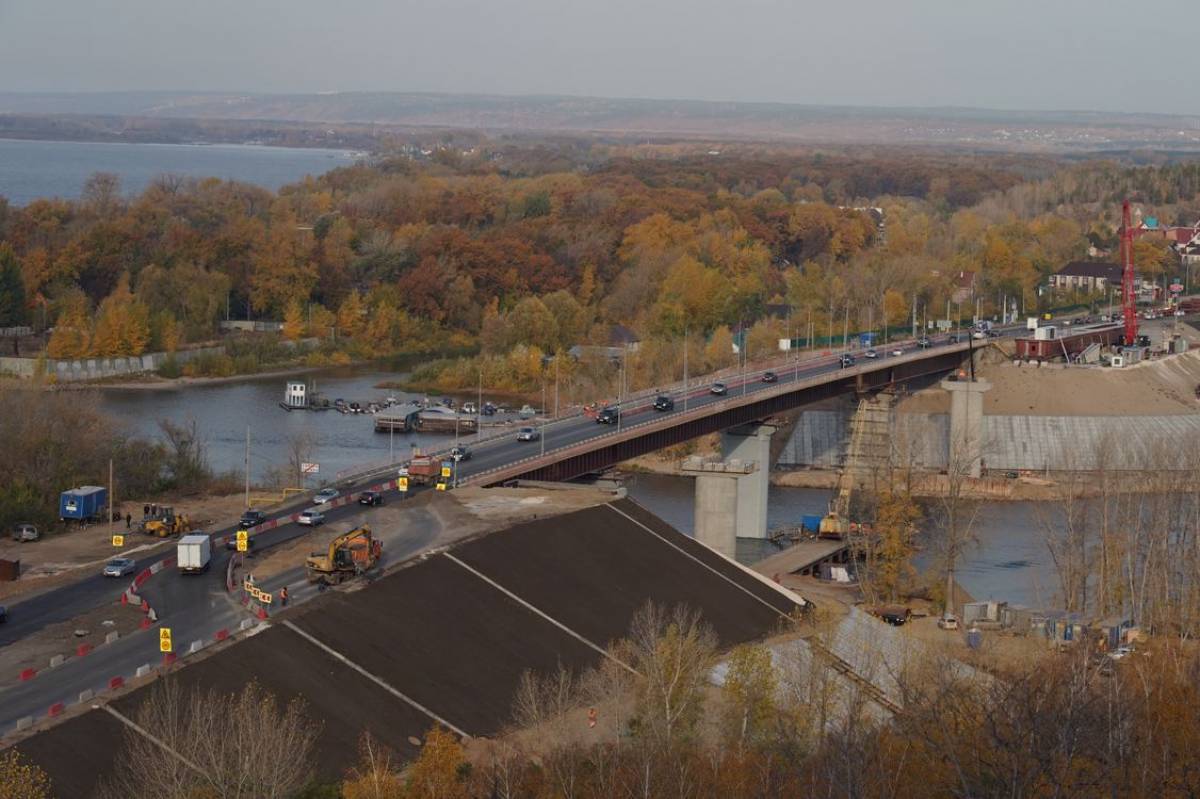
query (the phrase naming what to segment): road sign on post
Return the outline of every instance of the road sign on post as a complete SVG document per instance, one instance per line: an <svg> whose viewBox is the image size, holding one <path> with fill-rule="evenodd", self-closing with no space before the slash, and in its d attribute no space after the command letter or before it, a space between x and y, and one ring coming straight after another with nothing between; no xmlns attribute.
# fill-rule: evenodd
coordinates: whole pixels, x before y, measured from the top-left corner
<svg viewBox="0 0 1200 799"><path fill-rule="evenodd" d="M171 628L163 627L160 630L160 651L164 653L169 653L173 651L173 647L171 633Z"/></svg>
<svg viewBox="0 0 1200 799"><path fill-rule="evenodd" d="M242 552L248 551L248 546L249 538L248 531L240 530L236 534L236 543L237 551Z"/></svg>
<svg viewBox="0 0 1200 799"><path fill-rule="evenodd" d="M302 475L312 475L319 474L319 463L314 463L302 462L300 465Z"/></svg>
<svg viewBox="0 0 1200 799"><path fill-rule="evenodd" d="M451 475L451 466L447 463L443 463L441 467L440 473L442 478L449 478Z"/></svg>
<svg viewBox="0 0 1200 799"><path fill-rule="evenodd" d="M408 477L404 476L398 477L398 483L397 488L402 492L408 492Z"/></svg>
<svg viewBox="0 0 1200 799"><path fill-rule="evenodd" d="M112 537L112 546L119 548L124 546L124 534L114 534Z"/></svg>
<svg viewBox="0 0 1200 799"><path fill-rule="evenodd" d="M436 485L436 490L441 491L445 491L447 488L447 484L443 481L439 480Z"/></svg>

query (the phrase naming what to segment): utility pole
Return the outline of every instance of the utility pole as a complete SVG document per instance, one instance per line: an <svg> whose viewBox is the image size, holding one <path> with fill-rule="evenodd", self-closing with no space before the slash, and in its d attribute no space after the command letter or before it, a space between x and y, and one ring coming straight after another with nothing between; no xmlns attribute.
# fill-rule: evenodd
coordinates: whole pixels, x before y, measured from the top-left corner
<svg viewBox="0 0 1200 799"><path fill-rule="evenodd" d="M917 339L917 296L914 291L912 310L912 338Z"/></svg>
<svg viewBox="0 0 1200 799"><path fill-rule="evenodd" d="M248 511L250 508L250 426L247 424L246 431L245 464L245 503Z"/></svg>
<svg viewBox="0 0 1200 799"><path fill-rule="evenodd" d="M554 402L554 418L557 418L559 414L559 353L556 352L554 360L555 368L555 379Z"/></svg>
<svg viewBox="0 0 1200 799"><path fill-rule="evenodd" d="M482 366L480 366L479 373L479 377L476 412L477 420L477 441L482 441L482 389L483 377Z"/></svg>
<svg viewBox="0 0 1200 799"><path fill-rule="evenodd" d="M689 332L685 326L683 360L683 408L686 413L688 403L688 354Z"/></svg>
<svg viewBox="0 0 1200 799"><path fill-rule="evenodd" d="M394 419L389 419L389 464L395 463L394 450Z"/></svg>
<svg viewBox="0 0 1200 799"><path fill-rule="evenodd" d="M848 351L848 323L849 305L848 301L845 308L844 317L843 346L843 351Z"/></svg>
<svg viewBox="0 0 1200 799"><path fill-rule="evenodd" d="M110 529L110 538L113 532L113 517L116 506L113 472L113 461L110 457L109 463L109 467L108 518Z"/></svg>

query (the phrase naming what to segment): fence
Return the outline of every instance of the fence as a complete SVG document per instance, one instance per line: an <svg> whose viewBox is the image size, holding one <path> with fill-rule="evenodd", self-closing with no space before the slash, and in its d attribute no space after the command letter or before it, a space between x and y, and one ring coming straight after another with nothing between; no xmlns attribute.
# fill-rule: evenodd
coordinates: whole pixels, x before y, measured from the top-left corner
<svg viewBox="0 0 1200 799"><path fill-rule="evenodd" d="M41 358L0 357L0 373L8 373L21 378L30 379L40 375L58 382L73 382L157 371L170 358L181 364L204 355L214 355L224 353L224 346L213 346L178 351L174 353L148 353L138 356L65 360Z"/></svg>

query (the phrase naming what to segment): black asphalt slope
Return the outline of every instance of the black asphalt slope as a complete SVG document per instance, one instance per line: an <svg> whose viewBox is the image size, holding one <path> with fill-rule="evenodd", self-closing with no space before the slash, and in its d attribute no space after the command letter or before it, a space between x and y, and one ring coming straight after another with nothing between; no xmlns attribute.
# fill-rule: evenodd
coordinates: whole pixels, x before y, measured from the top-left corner
<svg viewBox="0 0 1200 799"><path fill-rule="evenodd" d="M458 546L453 555L599 646L626 636L635 613L649 601L669 608L680 604L699 611L725 648L772 633L793 608L783 596L661 522L652 533L605 505L529 523ZM624 513L647 515L638 505L623 501L616 506ZM671 544L690 553L694 545L713 557L688 558Z"/></svg>
<svg viewBox="0 0 1200 799"><path fill-rule="evenodd" d="M454 547L446 554L429 554L382 578L348 591L330 591L273 619L270 628L181 667L171 676L185 686L233 692L252 679L283 701L302 697L310 716L323 722L312 765L320 777L337 780L356 759L358 738L365 729L405 757L413 754L409 736L422 737L434 720L285 625L290 622L386 684L471 736L493 735L510 721L514 694L523 671L550 672L562 665L580 672L603 656L576 635L599 647L627 634L633 615L650 600L667 607L682 604L697 610L716 632L724 648L772 634L795 608L787 596L673 529L633 502L623 500L498 531ZM87 797L117 756L125 733L105 711L94 710L24 740L17 746L51 775L58 796ZM117 710L132 716L149 689L144 687L115 701Z"/></svg>
<svg viewBox="0 0 1200 799"><path fill-rule="evenodd" d="M126 727L121 722L103 710L92 710L82 715L72 718L47 731L38 734L18 744L15 748L47 773L51 781L52 795L61 799L85 799L94 795L102 780L110 776L114 758L123 744Z"/></svg>
<svg viewBox="0 0 1200 799"><path fill-rule="evenodd" d="M770 605L782 614L791 615L796 609L795 603L788 599L786 593L764 583L760 578L726 559L695 539L680 532L632 500L624 499L613 503L607 510L611 513L618 510L667 539L688 553ZM769 632L761 629L751 637L760 637ZM629 524L628 519L623 519L623 523Z"/></svg>
<svg viewBox="0 0 1200 799"><path fill-rule="evenodd" d="M512 702L522 673L529 669L541 673L555 670L561 664L578 671L595 663L601 655L443 556L435 555L372 585L369 590L332 596L329 602L317 603L296 622L298 626L472 736L494 734L511 718Z"/></svg>
<svg viewBox="0 0 1200 799"><path fill-rule="evenodd" d="M423 714L397 698L379 689L374 683L285 627L274 627L174 673L169 679L178 680L184 690L214 690L223 695L235 693L252 679L284 704L297 697L304 701L307 716L321 725L311 764L318 778L337 781L357 758L357 745L364 730L406 759L417 753L407 738L421 738L433 723ZM21 742L16 748L45 770L51 779L56 797L88 797L111 772L125 743L126 727L104 710L92 710ZM138 705L148 697L154 682L114 701L112 706L129 718L136 719Z"/></svg>

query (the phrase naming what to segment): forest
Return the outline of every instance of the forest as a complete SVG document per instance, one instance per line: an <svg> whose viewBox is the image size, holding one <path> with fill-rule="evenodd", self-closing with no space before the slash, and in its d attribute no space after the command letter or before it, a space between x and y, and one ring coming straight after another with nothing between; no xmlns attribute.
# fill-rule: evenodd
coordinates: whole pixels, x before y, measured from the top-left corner
<svg viewBox="0 0 1200 799"><path fill-rule="evenodd" d="M99 173L89 178L78 201L46 199L19 208L0 202L0 326L26 323L52 331L44 355L59 358L168 351L217 338L222 319L282 321L284 339L308 341L318 362L346 362L402 353L480 352L479 356L427 366L422 379L443 388L474 384L483 369L496 389L529 390L536 386L539 359L581 343L605 344L614 323L630 328L659 351L632 370L634 382L658 383L676 368L686 332L699 369L720 367L729 354L709 344L746 329L753 350L783 338L833 338L836 333L975 313L959 291L966 273L974 275L973 294L981 312L993 315L1004 296L1024 310L1046 307L1056 301L1041 291L1047 276L1068 261L1113 250L1120 199L1130 195L1144 214L1191 225L1200 213L1200 168L1193 164L1133 167L1102 161L1068 164L1035 157L908 150L818 151L742 145L707 151L692 145L583 144L573 141L450 141L417 158L406 148L285 187L277 193L235 182L162 176L137 196L125 196L115 175ZM1136 258L1144 275L1161 278L1174 262L1169 249L1141 241ZM254 364L230 360L210 366L228 374Z"/></svg>

